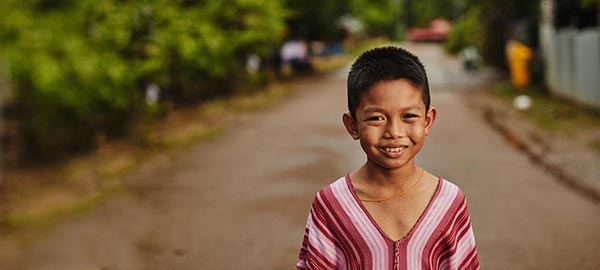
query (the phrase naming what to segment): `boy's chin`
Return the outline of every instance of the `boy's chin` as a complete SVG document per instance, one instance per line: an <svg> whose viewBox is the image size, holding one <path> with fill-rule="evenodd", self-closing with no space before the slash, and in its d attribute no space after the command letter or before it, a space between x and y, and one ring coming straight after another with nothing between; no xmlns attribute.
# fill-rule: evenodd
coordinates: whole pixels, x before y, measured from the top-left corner
<svg viewBox="0 0 600 270"><path fill-rule="evenodd" d="M402 169L406 167L411 163L409 162L398 161L396 162L386 162L371 160L369 160L370 166L369 167L376 169L380 169L386 171L391 171L398 170Z"/></svg>

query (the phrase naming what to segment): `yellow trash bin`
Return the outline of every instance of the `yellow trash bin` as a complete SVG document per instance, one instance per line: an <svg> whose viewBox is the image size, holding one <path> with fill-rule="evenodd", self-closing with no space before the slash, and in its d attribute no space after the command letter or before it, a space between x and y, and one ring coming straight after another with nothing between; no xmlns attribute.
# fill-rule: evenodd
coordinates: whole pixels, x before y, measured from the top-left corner
<svg viewBox="0 0 600 270"><path fill-rule="evenodd" d="M531 48L520 42L512 40L508 42L507 47L507 54L512 85L519 90L523 90L529 85L530 81L529 62L532 56Z"/></svg>

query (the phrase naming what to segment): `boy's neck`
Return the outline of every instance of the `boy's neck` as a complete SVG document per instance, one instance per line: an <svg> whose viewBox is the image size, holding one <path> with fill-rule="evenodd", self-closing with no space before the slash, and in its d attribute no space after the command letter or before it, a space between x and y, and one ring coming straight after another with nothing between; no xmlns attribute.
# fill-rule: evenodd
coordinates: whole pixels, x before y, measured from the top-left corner
<svg viewBox="0 0 600 270"><path fill-rule="evenodd" d="M357 172L364 181L370 185L375 185L384 187L389 186L403 187L409 185L413 182L420 172L420 170L412 163L407 164L401 168L393 170L387 170L369 162L368 162L360 168L358 172Z"/></svg>

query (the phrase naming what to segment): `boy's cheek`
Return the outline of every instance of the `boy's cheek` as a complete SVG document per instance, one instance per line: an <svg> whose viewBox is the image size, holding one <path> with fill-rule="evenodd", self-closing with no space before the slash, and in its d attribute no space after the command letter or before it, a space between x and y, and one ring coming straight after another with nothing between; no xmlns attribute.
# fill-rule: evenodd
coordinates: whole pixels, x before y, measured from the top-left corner
<svg viewBox="0 0 600 270"><path fill-rule="evenodd" d="M370 137L378 135L380 132L376 127L370 126L363 126L360 130L359 134L360 134L361 137Z"/></svg>
<svg viewBox="0 0 600 270"><path fill-rule="evenodd" d="M428 131L426 129L423 125L415 125L408 129L407 132L410 137L420 137L426 135L427 135Z"/></svg>

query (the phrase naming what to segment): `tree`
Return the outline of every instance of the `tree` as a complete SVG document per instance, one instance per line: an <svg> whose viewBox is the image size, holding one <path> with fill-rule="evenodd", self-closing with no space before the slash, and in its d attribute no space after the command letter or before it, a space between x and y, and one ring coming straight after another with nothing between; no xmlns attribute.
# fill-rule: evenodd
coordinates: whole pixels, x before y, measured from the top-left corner
<svg viewBox="0 0 600 270"><path fill-rule="evenodd" d="M289 36L303 38L309 40L339 40L344 37L338 25L338 19L348 12L347 0L332 0L328 1L316 0L286 0L286 6L290 11L290 15L288 19Z"/></svg>
<svg viewBox="0 0 600 270"><path fill-rule="evenodd" d="M441 0L424 0L414 1L404 0L410 2L410 16L409 27L418 26L425 26L432 20L436 18L445 18L449 20L455 20L466 11L465 2L460 0L447 1Z"/></svg>
<svg viewBox="0 0 600 270"><path fill-rule="evenodd" d="M341 18L349 16L360 20L364 28L364 33L371 36L382 35L391 36L395 34L395 30L399 17L399 0L353 0L349 1L339 0L324 1L314 0L287 0L286 7L290 10L291 14L288 20L289 36L303 38L309 40L341 40L344 34L339 24Z"/></svg>
<svg viewBox="0 0 600 270"><path fill-rule="evenodd" d="M480 16L484 31L483 56L490 64L501 67L506 67L505 52L505 46L506 42L511 36L516 34L515 29L516 23L521 22L528 27L521 33L526 35L526 37L533 46L536 40L535 36L539 13L539 0L531 1L509 0L472 0L471 6L480 8L481 12Z"/></svg>
<svg viewBox="0 0 600 270"><path fill-rule="evenodd" d="M383 0L352 0L350 3L351 14L364 23L365 27L365 31L368 35L373 36L384 35L390 37L396 36L396 28L400 19L400 11L401 9L399 1Z"/></svg>
<svg viewBox="0 0 600 270"><path fill-rule="evenodd" d="M21 134L25 139L29 150L38 153L49 153L67 148L76 148L90 146L96 134L116 135L126 131L133 116L144 111L143 93L146 86L151 83L159 85L165 95L178 102L218 94L231 88L232 82L243 79L245 62L247 54L267 55L276 49L283 35L286 12L281 1L242 0L181 0L177 1L111 0L102 1L82 0L5 0L0 2L0 55L7 64L12 82Z"/></svg>

